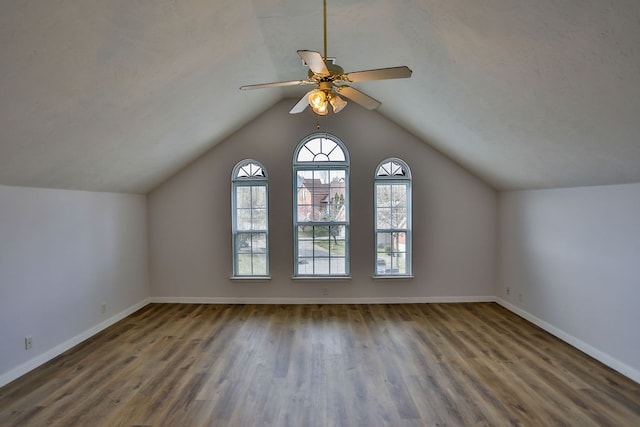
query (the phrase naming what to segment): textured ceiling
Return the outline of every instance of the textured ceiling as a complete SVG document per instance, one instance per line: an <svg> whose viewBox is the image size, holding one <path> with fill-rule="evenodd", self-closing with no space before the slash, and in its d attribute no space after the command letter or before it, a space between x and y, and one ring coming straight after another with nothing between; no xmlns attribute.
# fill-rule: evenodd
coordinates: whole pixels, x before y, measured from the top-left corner
<svg viewBox="0 0 640 427"><path fill-rule="evenodd" d="M284 97L301 97L306 88L239 91L239 85L304 78L305 73L296 49L322 50L322 0L237 0L232 2L195 0L69 0L47 1L5 0L0 3L0 184L145 193ZM383 102L380 112L500 190L640 182L640 1L498 0L490 1L452 0L328 0L329 55L348 71L407 64L414 71L412 79L360 83L353 85Z"/></svg>

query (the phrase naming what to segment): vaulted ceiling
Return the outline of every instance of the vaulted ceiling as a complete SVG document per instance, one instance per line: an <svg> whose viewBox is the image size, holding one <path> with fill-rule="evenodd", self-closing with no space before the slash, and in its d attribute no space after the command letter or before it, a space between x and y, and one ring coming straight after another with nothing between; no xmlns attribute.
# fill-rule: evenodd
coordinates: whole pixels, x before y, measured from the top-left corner
<svg viewBox="0 0 640 427"><path fill-rule="evenodd" d="M240 85L306 77L296 49L322 50L322 0L172 0L69 0L47 1L4 0L0 4L0 185L12 185L145 193L280 100L289 96L293 105L307 87L239 91ZM353 85L384 103L377 111L405 128L499 190L640 182L640 5L639 1L473 0L328 0L328 54L348 71L406 65L414 71L411 79L364 82Z"/></svg>

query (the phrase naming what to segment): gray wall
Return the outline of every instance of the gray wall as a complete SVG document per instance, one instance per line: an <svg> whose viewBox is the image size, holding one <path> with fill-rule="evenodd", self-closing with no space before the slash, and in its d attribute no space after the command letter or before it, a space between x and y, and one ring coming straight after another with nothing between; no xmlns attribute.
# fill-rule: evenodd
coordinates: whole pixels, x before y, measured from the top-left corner
<svg viewBox="0 0 640 427"><path fill-rule="evenodd" d="M500 286L499 295L510 308L544 327L572 344L640 382L640 311L638 307L640 296L640 184L508 192L500 195Z"/></svg>
<svg viewBox="0 0 640 427"><path fill-rule="evenodd" d="M0 186L0 386L44 362L94 333L110 319L124 314L147 299L149 294L147 256L146 200L145 196ZM25 351L24 340L28 336L32 337L32 348ZM101 304L106 304L106 312L102 313Z"/></svg>
<svg viewBox="0 0 640 427"><path fill-rule="evenodd" d="M321 120L322 129L339 137L347 146L351 160L351 281L310 281L292 280L292 156L297 143L305 136L316 131L315 117L308 111L300 115L289 115L288 111L296 100L286 100L279 103L153 191L148 195L150 238L150 272L153 296L163 300L188 300L255 299L260 300L321 299L325 287L331 300L373 299L382 300L441 298L450 299L494 298L496 286L497 193L485 184L376 112L369 112L352 103L339 114ZM373 177L375 168L382 159L392 156L401 158L409 164L413 172L414 279L401 281L373 280ZM266 166L270 179L271 280L262 282L232 281L230 198L230 177L233 166L244 158L254 158Z"/></svg>

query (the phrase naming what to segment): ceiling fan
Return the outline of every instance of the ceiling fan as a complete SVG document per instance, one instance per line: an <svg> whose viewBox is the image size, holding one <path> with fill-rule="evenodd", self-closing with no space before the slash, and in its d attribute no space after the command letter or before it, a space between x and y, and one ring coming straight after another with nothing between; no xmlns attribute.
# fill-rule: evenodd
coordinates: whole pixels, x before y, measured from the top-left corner
<svg viewBox="0 0 640 427"><path fill-rule="evenodd" d="M335 114L341 111L348 103L338 95L342 95L369 110L373 110L380 106L381 102L348 85L348 83L376 80L402 78L409 78L413 72L406 66L367 70L345 73L343 69L327 56L327 25L326 0L323 0L324 34L324 57L317 51L303 50L297 50L298 54L309 68L308 78L304 80L297 80L259 84L241 86L240 90L302 85L315 85L316 87L304 95L288 113L292 114L301 113L309 105L316 114L321 115L328 114L330 104Z"/></svg>

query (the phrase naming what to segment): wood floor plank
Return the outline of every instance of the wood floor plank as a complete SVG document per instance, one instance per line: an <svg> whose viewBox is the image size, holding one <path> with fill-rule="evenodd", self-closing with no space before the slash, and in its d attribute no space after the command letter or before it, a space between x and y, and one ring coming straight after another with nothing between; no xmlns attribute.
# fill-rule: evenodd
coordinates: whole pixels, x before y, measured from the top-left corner
<svg viewBox="0 0 640 427"><path fill-rule="evenodd" d="M0 390L0 425L5 426L288 426L419 426L514 425L623 426L640 425L640 386L494 303L467 304L259 305L151 304Z"/></svg>

